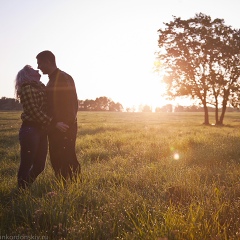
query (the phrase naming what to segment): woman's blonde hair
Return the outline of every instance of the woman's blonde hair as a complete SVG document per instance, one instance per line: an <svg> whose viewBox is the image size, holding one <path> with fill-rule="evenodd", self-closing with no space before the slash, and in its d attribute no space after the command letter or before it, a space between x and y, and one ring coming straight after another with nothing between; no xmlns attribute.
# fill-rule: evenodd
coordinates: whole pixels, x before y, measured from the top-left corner
<svg viewBox="0 0 240 240"><path fill-rule="evenodd" d="M19 98L19 94L22 84L27 81L32 81L32 79L30 75L30 70L33 68L29 65L27 65L23 67L24 68L20 70L17 75L15 81L15 95L17 99Z"/></svg>

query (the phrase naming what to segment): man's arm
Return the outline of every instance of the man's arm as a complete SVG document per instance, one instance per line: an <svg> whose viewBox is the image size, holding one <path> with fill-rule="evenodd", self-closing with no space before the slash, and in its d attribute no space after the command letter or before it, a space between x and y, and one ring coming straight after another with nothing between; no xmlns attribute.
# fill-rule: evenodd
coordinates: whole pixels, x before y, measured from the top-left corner
<svg viewBox="0 0 240 240"><path fill-rule="evenodd" d="M70 127L66 124L62 122L57 122L56 124L56 128L62 132L66 132L69 128Z"/></svg>

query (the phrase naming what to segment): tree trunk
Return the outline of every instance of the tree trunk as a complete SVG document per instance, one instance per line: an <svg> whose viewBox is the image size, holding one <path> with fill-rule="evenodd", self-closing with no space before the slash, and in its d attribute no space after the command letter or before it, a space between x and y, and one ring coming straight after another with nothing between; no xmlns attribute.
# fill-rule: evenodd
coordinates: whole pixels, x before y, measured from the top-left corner
<svg viewBox="0 0 240 240"><path fill-rule="evenodd" d="M218 108L217 104L218 104L217 102L215 109L215 125L219 125L218 112Z"/></svg>
<svg viewBox="0 0 240 240"><path fill-rule="evenodd" d="M209 120L208 109L206 105L204 103L204 125L209 125Z"/></svg>
<svg viewBox="0 0 240 240"><path fill-rule="evenodd" d="M223 121L225 114L227 105L227 101L225 100L224 99L222 107L222 111L218 125L223 125Z"/></svg>

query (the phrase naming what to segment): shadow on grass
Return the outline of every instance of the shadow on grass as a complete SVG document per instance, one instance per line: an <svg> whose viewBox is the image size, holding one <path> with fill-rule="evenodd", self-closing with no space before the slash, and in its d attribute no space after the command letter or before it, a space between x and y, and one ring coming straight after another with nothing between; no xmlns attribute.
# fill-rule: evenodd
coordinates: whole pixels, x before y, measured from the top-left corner
<svg viewBox="0 0 240 240"><path fill-rule="evenodd" d="M215 133L211 134L211 138L216 139L214 142L214 140L207 143L208 142L200 142L192 144L189 148L186 158L186 162L190 165L197 165L201 166L206 165L217 163L227 163L231 162L240 163L240 150L239 146L240 142L238 137L230 136L232 137L226 136L219 137L219 134Z"/></svg>
<svg viewBox="0 0 240 240"><path fill-rule="evenodd" d="M117 128L111 127L97 127L99 128L89 129L91 128L87 129L80 129L79 131L79 135L82 136L89 135L93 135L106 132L115 131L113 132L120 131L119 128L115 127Z"/></svg>

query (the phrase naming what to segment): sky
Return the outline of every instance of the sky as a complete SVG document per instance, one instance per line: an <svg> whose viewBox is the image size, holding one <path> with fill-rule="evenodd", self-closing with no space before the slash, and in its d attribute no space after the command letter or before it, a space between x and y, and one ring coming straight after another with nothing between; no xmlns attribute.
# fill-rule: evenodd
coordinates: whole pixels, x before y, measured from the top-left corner
<svg viewBox="0 0 240 240"><path fill-rule="evenodd" d="M165 23L170 22L174 16L184 19L190 18L201 12L214 18L220 18L225 20L225 24L240 29L239 0L125 0L0 0L0 97L14 98L14 83L17 73L27 64L37 69L36 55L43 50L50 50L55 54L57 65L60 69L68 73L74 78L79 100L94 99L98 97L105 96L115 102L121 103L124 108L138 107L140 105L148 105L154 108L167 103L160 95L165 91L160 76L153 72L154 63L158 46L158 29L163 28ZM47 75L42 75L41 80L45 85L48 80Z"/></svg>

